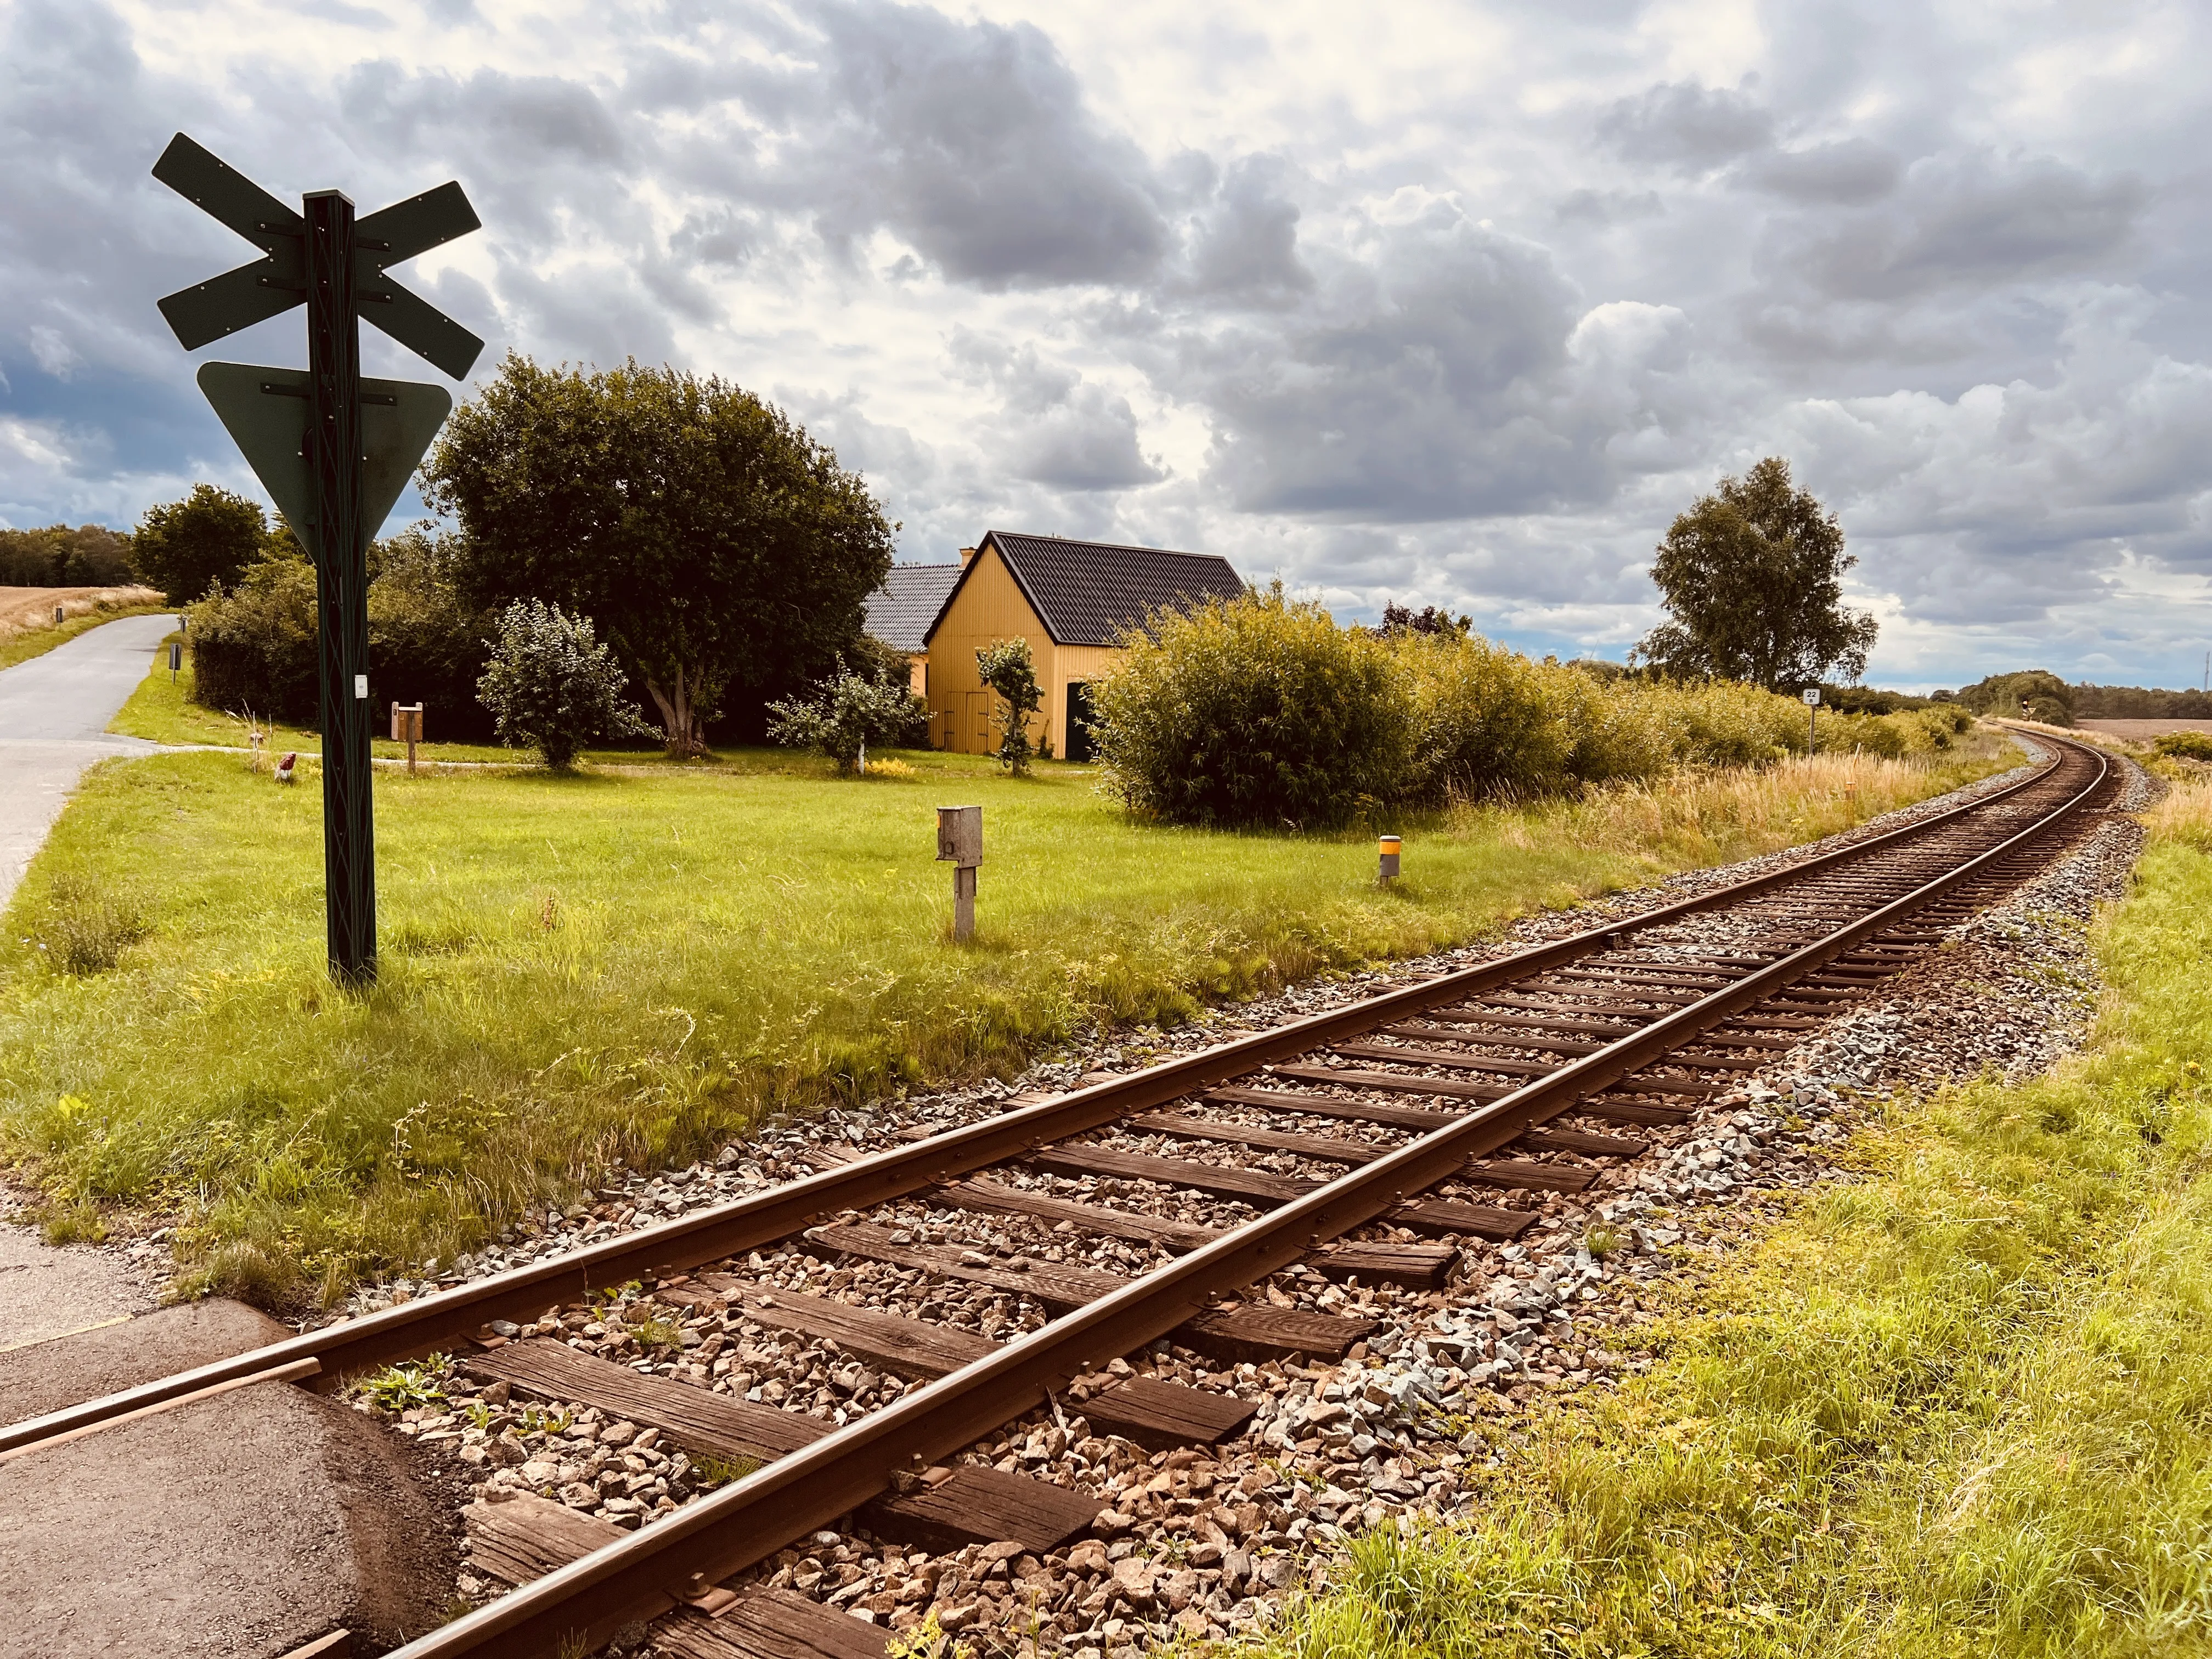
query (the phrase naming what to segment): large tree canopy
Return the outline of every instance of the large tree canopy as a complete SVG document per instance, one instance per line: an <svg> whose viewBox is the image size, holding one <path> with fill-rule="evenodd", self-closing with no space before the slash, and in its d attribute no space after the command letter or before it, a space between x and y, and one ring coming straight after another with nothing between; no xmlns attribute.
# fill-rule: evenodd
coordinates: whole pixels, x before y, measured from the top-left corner
<svg viewBox="0 0 2212 1659"><path fill-rule="evenodd" d="M1878 632L1874 617L1843 606L1840 578L1852 566L1838 520L1808 492L1793 487L1788 461L1770 456L1741 478L1723 477L1716 490L1676 518L1659 547L1652 574L1672 617L1638 644L1637 655L1672 675L1745 681L1774 690L1796 690L1834 676L1856 679Z"/></svg>
<svg viewBox="0 0 2212 1659"><path fill-rule="evenodd" d="M612 371L550 370L510 353L495 381L453 415L422 471L425 499L459 518L467 543L459 579L473 600L487 606L527 596L590 617L652 695L672 748L695 748L703 743L703 723L730 687L780 690L819 677L860 633L864 603L890 568L892 528L860 478L775 408L724 380L630 363Z"/></svg>
<svg viewBox="0 0 2212 1659"><path fill-rule="evenodd" d="M207 483L198 483L185 500L149 508L130 543L129 557L142 580L161 589L172 603L183 604L198 601L218 582L234 586L243 571L259 556L268 526L263 510L256 502Z"/></svg>

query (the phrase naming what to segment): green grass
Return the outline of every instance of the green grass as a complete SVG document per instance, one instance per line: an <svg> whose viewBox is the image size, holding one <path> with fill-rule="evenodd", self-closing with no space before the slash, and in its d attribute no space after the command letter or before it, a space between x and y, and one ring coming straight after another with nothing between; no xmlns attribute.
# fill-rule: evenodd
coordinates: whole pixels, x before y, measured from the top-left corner
<svg viewBox="0 0 2212 1659"><path fill-rule="evenodd" d="M58 1202L141 1206L172 1218L199 1280L266 1302L337 1292L361 1273L449 1255L544 1197L569 1194L614 1162L688 1158L744 1130L760 1113L1017 1066L1036 1051L1099 1022L1167 1021L1310 974L1468 940L1517 913L1819 835L2003 763L1990 750L1941 768L1836 757L1524 810L1486 810L1407 824L1406 879L1378 891L1371 838L1213 834L1131 824L1076 768L1009 780L981 757L908 753L913 779L836 780L824 761L759 750L705 770L380 772L376 781L382 977L365 996L335 993L324 971L319 782L312 764L286 789L230 754L194 753L108 763L88 777L33 866L0 928L0 1150ZM987 837L975 943L950 943L951 873L933 860L935 805L981 802ZM88 939L93 948L67 972L63 947Z"/></svg>
<svg viewBox="0 0 2212 1659"><path fill-rule="evenodd" d="M60 625L46 625L0 633L0 669L4 669L43 654L92 629L124 617L159 613L173 608L161 604L119 605L68 617Z"/></svg>
<svg viewBox="0 0 2212 1659"><path fill-rule="evenodd" d="M2092 1048L2046 1078L2014 1089L1988 1082L1898 1109L1855 1145L1867 1179L1814 1198L1721 1277L1662 1324L1662 1363L1616 1398L1543 1419L1487 1482L1474 1523L1407 1540L1373 1535L1353 1547L1333 1587L1255 1650L1302 1659L1522 1659L1661 1655L2000 1659L2212 1653L2212 791L2200 785L2192 807L2159 812L2132 896L2099 933L2112 993Z"/></svg>

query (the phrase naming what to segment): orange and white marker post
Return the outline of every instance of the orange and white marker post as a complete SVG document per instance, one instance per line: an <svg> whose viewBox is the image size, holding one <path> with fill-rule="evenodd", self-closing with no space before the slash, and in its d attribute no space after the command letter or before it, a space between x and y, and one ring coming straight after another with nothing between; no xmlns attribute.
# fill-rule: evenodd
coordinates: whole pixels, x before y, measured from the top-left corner
<svg viewBox="0 0 2212 1659"><path fill-rule="evenodd" d="M1400 876L1402 838L1396 835L1383 835L1379 837L1379 884L1386 888Z"/></svg>

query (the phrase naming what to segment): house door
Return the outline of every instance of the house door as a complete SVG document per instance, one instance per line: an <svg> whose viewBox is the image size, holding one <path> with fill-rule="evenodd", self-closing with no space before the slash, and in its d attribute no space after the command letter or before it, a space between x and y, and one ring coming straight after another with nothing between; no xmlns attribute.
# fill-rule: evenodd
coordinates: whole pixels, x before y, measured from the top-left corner
<svg viewBox="0 0 2212 1659"><path fill-rule="evenodd" d="M1090 684L1085 682L1070 682L1066 688L1066 759L1071 763L1088 763L1095 760L1097 752L1092 729L1093 714Z"/></svg>

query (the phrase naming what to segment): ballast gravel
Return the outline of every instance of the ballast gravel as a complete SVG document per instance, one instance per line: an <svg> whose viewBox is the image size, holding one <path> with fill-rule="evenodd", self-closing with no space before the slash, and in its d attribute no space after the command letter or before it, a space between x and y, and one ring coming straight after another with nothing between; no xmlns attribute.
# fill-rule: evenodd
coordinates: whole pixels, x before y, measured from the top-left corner
<svg viewBox="0 0 2212 1659"><path fill-rule="evenodd" d="M897 1632L930 1621L979 1651L1120 1659L1174 1636L1218 1638L1265 1624L1298 1586L1322 1582L1334 1547L1365 1528L1463 1512L1516 1417L1535 1401L1648 1368L1638 1333L1656 1282L1682 1279L1815 1183L1839 1179L1832 1152L1884 1098L1985 1075L2017 1076L2047 1066L2086 1031L2097 991L2087 932L2094 910L2124 890L2153 781L2128 762L2126 793L2041 874L1957 927L1928 956L1676 1127L1642 1132L1653 1148L1634 1162L1605 1164L1585 1192L1521 1195L1540 1218L1512 1245L1463 1239L1449 1285L1437 1291L1332 1282L1296 1266L1249 1292L1269 1302L1378 1322L1341 1364L1218 1364L1164 1340L1076 1384L1059 1401L971 1449L966 1457L1090 1492L1106 1505L1091 1536L1041 1558L1005 1543L934 1556L857 1532L817 1534L745 1575ZM1167 1032L1112 1033L1033 1067L1022 1078L775 1124L708 1164L609 1181L590 1200L543 1215L433 1279L391 1284L357 1299L354 1312L524 1263L814 1171L829 1149L861 1154L1004 1110L1009 1100L1130 1069L1640 911L1926 816L2016 780L2016 772L1865 824L1849 836L1522 922L1495 943L1295 988ZM419 1444L448 1449L474 1498L534 1492L628 1529L647 1524L737 1472L697 1463L655 1433L592 1409L528 1406L452 1371L422 1376L444 1395L391 1419ZM501 1332L553 1338L619 1364L842 1424L914 1387L819 1341L642 1285ZM811 1249L799 1239L732 1265L750 1289L802 1291L1005 1338L1043 1323L1045 1310L1026 1297ZM1031 1218L959 1211L916 1196L869 1213L916 1242L957 1243L985 1262L1025 1256L1130 1275L1170 1258L1163 1248L1083 1237ZM1158 1455L1091 1429L1083 1401L1131 1369L1254 1401L1256 1413L1243 1439ZM1037 1185L1220 1227L1249 1218L1245 1205L1130 1182L1052 1178ZM1218 1158L1223 1149L1131 1133L1122 1146ZM1326 1176L1329 1167L1239 1151L1247 1166ZM465 1568L457 1589L478 1601L500 1587ZM1683 944L1723 943L1689 920ZM1337 1122L1308 1133L1358 1133Z"/></svg>

